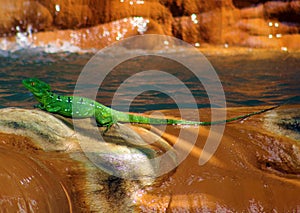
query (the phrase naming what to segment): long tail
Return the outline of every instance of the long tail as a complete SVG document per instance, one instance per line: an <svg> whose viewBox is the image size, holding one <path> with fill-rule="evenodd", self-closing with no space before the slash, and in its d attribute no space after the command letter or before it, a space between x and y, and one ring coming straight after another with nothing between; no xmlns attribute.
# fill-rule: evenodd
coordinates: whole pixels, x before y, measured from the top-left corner
<svg viewBox="0 0 300 213"><path fill-rule="evenodd" d="M204 123L199 125L210 125L226 123L238 120L246 119L244 118L250 117L254 115L260 114L265 112L279 107L281 105L276 105L276 106L269 108L265 109L255 112L250 113L243 115L228 119L219 121L205 122L201 122Z"/></svg>
<svg viewBox="0 0 300 213"><path fill-rule="evenodd" d="M131 114L122 113L118 114L118 121L123 122L127 122L145 124L152 124L157 125L161 124L184 125L203 125L203 126L220 124L234 121L244 119L251 116L263 113L270 110L274 109L280 106L281 105L276 106L247 114L228 119L224 120L214 121L208 122L194 121L175 119L165 119L155 118Z"/></svg>

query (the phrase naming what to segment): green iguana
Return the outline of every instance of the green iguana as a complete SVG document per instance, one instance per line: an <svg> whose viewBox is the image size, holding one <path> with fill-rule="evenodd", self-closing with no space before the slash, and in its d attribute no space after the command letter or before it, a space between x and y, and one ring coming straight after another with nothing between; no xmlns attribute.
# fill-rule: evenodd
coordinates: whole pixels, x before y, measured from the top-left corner
<svg viewBox="0 0 300 213"><path fill-rule="evenodd" d="M207 122L183 120L177 119L164 119L148 117L141 115L137 115L114 110L101 104L98 102L88 98L83 97L71 96L66 96L58 95L52 92L50 85L36 78L29 78L22 81L23 85L32 93L39 103L38 108L45 110L52 113L56 113L67 117L80 118L85 118L94 117L99 125L107 127L106 131L114 124L118 122L125 123L155 124L192 125L211 125L225 123L246 118L254 115L259 114L278 107L278 106L273 107L259 111L232 118L225 120Z"/></svg>

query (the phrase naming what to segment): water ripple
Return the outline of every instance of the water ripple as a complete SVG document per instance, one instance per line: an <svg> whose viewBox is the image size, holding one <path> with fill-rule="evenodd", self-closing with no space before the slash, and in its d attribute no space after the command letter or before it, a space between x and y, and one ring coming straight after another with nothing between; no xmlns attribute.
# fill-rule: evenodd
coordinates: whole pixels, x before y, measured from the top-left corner
<svg viewBox="0 0 300 213"><path fill-rule="evenodd" d="M219 57L210 56L209 59L215 68L220 78L225 91L228 106L247 106L276 104L281 103L299 94L300 90L300 54L294 54L289 57L285 57L280 54L275 54L274 56L255 58L244 55L238 56ZM36 103L34 99L29 98L28 92L21 83L22 79L29 77L37 77L50 83L53 89L62 94L72 94L79 74L84 66L92 56L91 54L62 53L50 54L35 50L21 50L13 52L0 51L0 108L12 106L26 107L34 105ZM182 67L178 66L173 63L163 63L159 60L154 58L148 65L138 59L122 64L107 76L100 89L97 99L106 105L110 105L115 92L123 81L139 70L144 70L150 67L157 67L164 66L160 69L167 71L181 80L192 92L195 97L199 107L209 106L209 100L205 91L201 84L190 72L182 71ZM131 110L137 112L148 110L177 108L175 103L168 97L156 92L140 94L132 103ZM174 91L174 93L180 94L181 90L176 90L176 86L171 82L160 79L160 81L153 80L153 85L159 83L158 88L166 87ZM132 84L128 91L136 92L136 85ZM129 94L122 94L121 98L125 100ZM295 98L292 103L300 103L299 98ZM89 85L90 89L99 87L96 85ZM121 102L117 109L122 109L122 103ZM208 81L204 75L202 80ZM193 63L192 55L189 62ZM88 96L89 93L85 94L83 91L83 96ZM184 101L181 104L188 106Z"/></svg>

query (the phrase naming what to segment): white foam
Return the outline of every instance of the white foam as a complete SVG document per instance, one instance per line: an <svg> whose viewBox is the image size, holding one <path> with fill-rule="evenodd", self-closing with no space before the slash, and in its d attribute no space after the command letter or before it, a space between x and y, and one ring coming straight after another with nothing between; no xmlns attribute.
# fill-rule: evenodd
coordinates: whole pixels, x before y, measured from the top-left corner
<svg viewBox="0 0 300 213"><path fill-rule="evenodd" d="M14 52L22 50L38 50L42 52L51 53L59 53L63 52L78 53L92 53L97 51L94 49L83 49L75 45L68 41L62 41L61 39L58 45L56 42L52 42L45 44L46 43L42 43L39 45L35 45L33 42L32 38L28 37L25 33L17 33L15 41L10 41L10 39L6 38L4 38L0 39L0 50L2 53L7 52Z"/></svg>
<svg viewBox="0 0 300 213"><path fill-rule="evenodd" d="M63 53L67 52L72 53L96 53L98 50L94 48L84 49L75 44L79 44L81 39L86 39L86 35L91 31L100 39L99 42L103 39L107 41L116 42L124 39L129 30L135 30L142 36L148 29L149 19L141 17L131 17L113 21L107 25L91 27L85 30L74 31L70 30L70 40L53 40L50 42L43 42L38 40L37 36L33 33L35 29L29 24L26 31L22 32L20 27L16 27L17 32L14 37L0 38L0 51L4 51L13 52L23 50L29 50L33 49L48 53ZM149 54L149 48L153 47L154 51L164 53L169 53L173 52L176 53L181 52L180 46L171 42L173 40L167 37L165 39L159 40L152 44L141 44L146 46L139 48L139 43L132 45L128 43L128 47L113 49L112 54L116 55L121 54L128 54L128 52L137 52L141 53L145 52L142 48L146 48ZM131 49L133 45L138 49ZM103 29L100 34L99 29ZM121 27L125 24L126 27Z"/></svg>

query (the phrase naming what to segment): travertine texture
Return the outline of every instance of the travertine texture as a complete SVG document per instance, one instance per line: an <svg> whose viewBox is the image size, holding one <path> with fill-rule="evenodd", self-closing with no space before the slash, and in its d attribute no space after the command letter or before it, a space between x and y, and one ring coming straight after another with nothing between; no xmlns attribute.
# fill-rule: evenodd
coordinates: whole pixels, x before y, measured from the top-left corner
<svg viewBox="0 0 300 213"><path fill-rule="evenodd" d="M300 49L299 39L300 23L300 0L285 1L250 0L246 1L238 0L214 0L210 1L198 0L95 0L71 0L67 1L57 0L45 1L20 0L14 1L0 0L2 6L0 32L2 36L6 36L21 32L53 31L62 34L59 30L75 30L74 34L81 33L78 29L83 28L108 26L108 31L125 18L136 17L141 17L148 20L144 31L139 31L134 34L125 34L133 28L131 25L119 25L117 30L122 36L109 35L109 40L97 36L96 32L90 32L88 36L83 37L77 36L77 42L79 46L89 48L88 42L97 40L98 44L94 48L100 48L125 37L145 33L164 34L177 37L198 46L204 44L245 46L250 47L284 49ZM38 38L40 42L49 43L55 41L46 36ZM53 37L60 40L68 40L67 36L63 38Z"/></svg>
<svg viewBox="0 0 300 213"><path fill-rule="evenodd" d="M283 49L296 50L300 48L299 40L300 22L300 0L289 1L242 0L215 0L211 1L197 0L144 0L71 0L67 1L57 0L45 1L20 0L14 1L0 0L2 6L0 16L1 20L0 31L1 36L10 36L20 32L29 33L43 31L53 31L60 35L65 34L63 37L51 34L51 36L38 36L38 40L45 44L60 41L69 41L70 31L64 33L59 30L73 30L72 34L76 36L78 46L87 49L91 47L100 48L125 37L146 33L163 34L174 36L197 46L202 44L246 46L250 47ZM144 24L146 28L142 32L138 30L134 33L125 33L138 26L130 25L115 26L130 17L141 17L147 20ZM111 34L103 38L95 31L90 31L88 36L81 37L82 31L77 29L92 27L100 28L106 27ZM114 31L122 35L117 37L110 29L118 28ZM95 45L88 45L94 41Z"/></svg>

